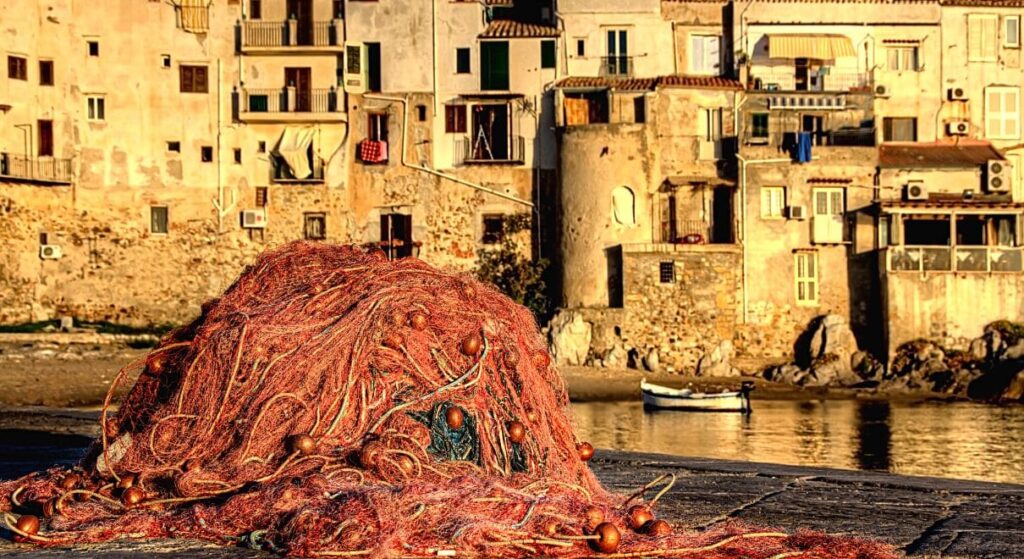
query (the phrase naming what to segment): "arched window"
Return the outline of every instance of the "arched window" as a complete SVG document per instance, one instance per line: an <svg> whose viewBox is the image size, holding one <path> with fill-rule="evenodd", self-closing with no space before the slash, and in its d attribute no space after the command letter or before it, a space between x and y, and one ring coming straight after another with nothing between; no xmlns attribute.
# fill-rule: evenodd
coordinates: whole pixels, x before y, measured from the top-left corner
<svg viewBox="0 0 1024 559"><path fill-rule="evenodd" d="M618 186L612 192L613 217L616 223L626 226L632 226L636 225L636 219L635 196L634 192L627 186Z"/></svg>

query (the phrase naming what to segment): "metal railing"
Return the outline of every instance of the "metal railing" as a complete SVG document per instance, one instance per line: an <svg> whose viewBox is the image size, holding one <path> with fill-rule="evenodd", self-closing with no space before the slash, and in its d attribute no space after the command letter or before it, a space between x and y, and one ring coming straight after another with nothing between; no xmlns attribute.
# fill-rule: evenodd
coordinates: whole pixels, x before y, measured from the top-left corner
<svg viewBox="0 0 1024 559"><path fill-rule="evenodd" d="M68 183L72 182L72 160L60 158L33 158L0 152L0 177L24 180Z"/></svg>
<svg viewBox="0 0 1024 559"><path fill-rule="evenodd" d="M252 113L323 113L336 112L338 105L338 94L335 88L310 89L304 90L290 87L269 89L254 89L244 88L240 90L240 101L241 111Z"/></svg>
<svg viewBox="0 0 1024 559"><path fill-rule="evenodd" d="M912 246L899 245L886 248L886 255L887 270L894 272L1020 272L1024 271L1024 260L1021 247L989 246Z"/></svg>
<svg viewBox="0 0 1024 559"><path fill-rule="evenodd" d="M601 64L600 75L613 77L617 76L622 77L628 77L633 75L633 56L606 56L601 58Z"/></svg>
<svg viewBox="0 0 1024 559"><path fill-rule="evenodd" d="M325 178L325 168L324 161L317 157L312 157L311 173L309 177L299 178L292 173L291 168L278 157L274 156L272 160L272 181L280 183L306 183L323 182Z"/></svg>
<svg viewBox="0 0 1024 559"><path fill-rule="evenodd" d="M768 71L756 71L751 73L754 90L790 92L796 91L805 92L843 92L870 88L871 80L869 74L859 73L830 72L826 74L816 74L812 71L808 72L807 79L797 82L795 67L781 67Z"/></svg>
<svg viewBox="0 0 1024 559"><path fill-rule="evenodd" d="M676 219L673 230L672 223L668 221L661 222L661 242L673 244L700 244L708 242L710 235L710 222L702 220L686 220Z"/></svg>
<svg viewBox="0 0 1024 559"><path fill-rule="evenodd" d="M304 25L295 20L284 21L247 21L241 22L241 42L243 47L270 47L341 46L343 41L338 34L338 27L333 20L312 22Z"/></svg>
<svg viewBox="0 0 1024 559"><path fill-rule="evenodd" d="M466 164L465 165L521 163L525 162L526 146L525 138L521 136L510 136L504 144L490 140L463 137L454 139L454 156L456 165Z"/></svg>

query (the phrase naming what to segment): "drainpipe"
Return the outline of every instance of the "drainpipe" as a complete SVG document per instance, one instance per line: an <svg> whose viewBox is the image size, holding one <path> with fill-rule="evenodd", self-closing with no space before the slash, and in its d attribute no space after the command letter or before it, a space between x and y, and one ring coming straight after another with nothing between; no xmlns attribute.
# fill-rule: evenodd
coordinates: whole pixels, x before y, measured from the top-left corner
<svg viewBox="0 0 1024 559"><path fill-rule="evenodd" d="M407 140L408 112L408 100L403 97L390 96L373 94L365 94L363 99L371 99L398 102L402 104L402 131L401 162L403 166L433 175L474 189L507 200L532 208L535 206L532 202L474 183L464 180L452 175L424 166L407 162L406 146Z"/></svg>
<svg viewBox="0 0 1024 559"><path fill-rule="evenodd" d="M746 324L748 320L748 308L749 304L748 285L749 268L748 263L748 247L746 231L747 217L746 219L747 198L746 194L747 180L746 172L748 165L757 164L790 163L792 158L756 159L748 160L737 152L736 157L740 163L740 195L741 199L740 210L740 237L742 253L742 323Z"/></svg>
<svg viewBox="0 0 1024 559"><path fill-rule="evenodd" d="M217 211L218 225L218 233L223 232L223 221L225 216L234 208L237 201L235 192L232 190L230 203L225 203L225 195L222 174L222 144L223 122L222 107L223 103L222 94L222 60L218 58L217 63L217 117L216 124L217 128L216 137L216 151L215 160L217 167L217 179L218 197L212 202Z"/></svg>

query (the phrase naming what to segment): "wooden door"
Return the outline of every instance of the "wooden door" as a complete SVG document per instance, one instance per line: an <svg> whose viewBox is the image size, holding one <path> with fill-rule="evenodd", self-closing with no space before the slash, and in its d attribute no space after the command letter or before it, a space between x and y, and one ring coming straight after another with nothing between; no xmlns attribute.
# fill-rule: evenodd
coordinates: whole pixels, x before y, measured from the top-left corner
<svg viewBox="0 0 1024 559"><path fill-rule="evenodd" d="M311 112L311 99L312 95L311 86L311 69L307 67L301 68L285 68L285 82L287 86L295 88L296 96L295 112Z"/></svg>
<svg viewBox="0 0 1024 559"><path fill-rule="evenodd" d="M297 20L297 45L313 45L313 28L312 5L312 0L288 0L287 6L289 18L293 18Z"/></svg>

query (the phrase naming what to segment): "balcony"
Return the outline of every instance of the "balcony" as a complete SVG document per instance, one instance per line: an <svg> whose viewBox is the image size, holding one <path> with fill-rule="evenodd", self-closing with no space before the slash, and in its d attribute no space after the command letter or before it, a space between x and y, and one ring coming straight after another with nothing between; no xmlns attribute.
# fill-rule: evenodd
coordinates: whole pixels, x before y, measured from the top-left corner
<svg viewBox="0 0 1024 559"><path fill-rule="evenodd" d="M525 138L521 136L513 136L506 138L458 138L454 140L454 165L516 165L525 163L526 143Z"/></svg>
<svg viewBox="0 0 1024 559"><path fill-rule="evenodd" d="M334 87L317 89L301 89L293 87L267 89L243 88L234 91L237 119L244 122L342 122L346 120L344 109L339 102L340 95Z"/></svg>
<svg viewBox="0 0 1024 559"><path fill-rule="evenodd" d="M891 246L885 249L886 270L890 272L948 272L975 273L1019 273L1023 271L1022 247L992 246Z"/></svg>
<svg viewBox="0 0 1024 559"><path fill-rule="evenodd" d="M326 21L301 21L294 19L283 21L242 21L236 25L236 46L238 51L247 54L292 54L341 51L344 46L344 31L343 20L337 19Z"/></svg>
<svg viewBox="0 0 1024 559"><path fill-rule="evenodd" d="M599 75L603 77L630 77L634 75L633 60L633 56L606 56L601 58L601 66Z"/></svg>
<svg viewBox="0 0 1024 559"><path fill-rule="evenodd" d="M323 183L325 179L325 165L323 160L314 156L310 156L310 175L303 178L296 177L291 168L279 157L275 156L273 159L272 172L272 181L276 183L297 184Z"/></svg>
<svg viewBox="0 0 1024 559"><path fill-rule="evenodd" d="M870 92L872 83L869 75L862 73L822 72L809 71L805 73L799 73L795 67L779 67L765 69L751 72L752 90L773 93L789 93L794 92L812 94L843 92Z"/></svg>
<svg viewBox="0 0 1024 559"><path fill-rule="evenodd" d="M41 158L33 158L0 152L0 180L7 181L53 184L70 184L72 180L72 159L67 159L47 157Z"/></svg>

